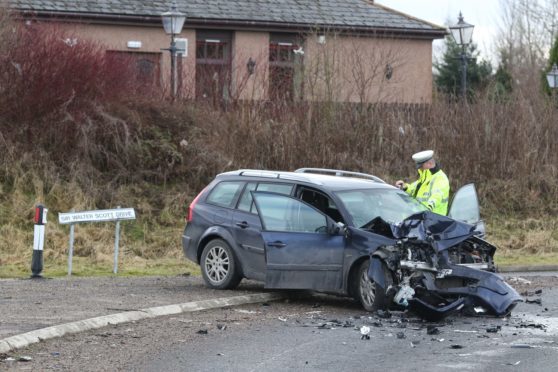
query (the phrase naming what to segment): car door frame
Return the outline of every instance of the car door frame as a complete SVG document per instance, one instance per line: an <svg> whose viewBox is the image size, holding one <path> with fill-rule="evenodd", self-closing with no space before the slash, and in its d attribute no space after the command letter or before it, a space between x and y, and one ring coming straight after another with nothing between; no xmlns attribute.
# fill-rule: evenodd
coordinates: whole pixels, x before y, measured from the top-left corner
<svg viewBox="0 0 558 372"><path fill-rule="evenodd" d="M309 289L316 290L338 291L342 289L344 269L344 255L346 247L346 240L339 226L328 216L311 205L295 197L277 193L252 191L252 197L255 203L262 226L262 237L264 241L266 260L266 269L265 288ZM324 218L326 228L325 232L279 231L269 230L264 220L265 216L262 212L262 207L257 199L263 194L282 199L287 199L305 206Z"/></svg>

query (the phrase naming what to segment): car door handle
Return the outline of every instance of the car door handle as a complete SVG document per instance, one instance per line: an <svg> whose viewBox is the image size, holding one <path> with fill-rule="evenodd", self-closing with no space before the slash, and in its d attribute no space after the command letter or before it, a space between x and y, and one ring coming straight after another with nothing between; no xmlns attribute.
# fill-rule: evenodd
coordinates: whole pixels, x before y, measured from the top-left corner
<svg viewBox="0 0 558 372"><path fill-rule="evenodd" d="M288 245L280 241L276 241L274 242L267 242L267 246L271 247L282 248Z"/></svg>
<svg viewBox="0 0 558 372"><path fill-rule="evenodd" d="M250 226L249 225L249 224L245 221L240 222L236 223L236 225L243 229L244 229Z"/></svg>

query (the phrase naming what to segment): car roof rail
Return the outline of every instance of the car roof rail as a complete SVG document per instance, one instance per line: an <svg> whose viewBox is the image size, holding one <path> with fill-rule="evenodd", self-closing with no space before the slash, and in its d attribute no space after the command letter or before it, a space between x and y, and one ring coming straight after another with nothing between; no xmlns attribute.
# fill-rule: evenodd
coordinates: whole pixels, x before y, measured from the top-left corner
<svg viewBox="0 0 558 372"><path fill-rule="evenodd" d="M300 168L294 171L296 173L308 173L321 174L342 177L346 177L361 178L370 180L381 183L387 183L378 177L373 175L364 173L348 171L332 169L320 168Z"/></svg>
<svg viewBox="0 0 558 372"><path fill-rule="evenodd" d="M241 170L232 171L219 174L220 175L234 175L250 177L257 177L270 178L281 179L306 182L319 185L322 185L322 183L318 181L302 175L297 175L290 172L268 171L264 170L244 169L239 169Z"/></svg>

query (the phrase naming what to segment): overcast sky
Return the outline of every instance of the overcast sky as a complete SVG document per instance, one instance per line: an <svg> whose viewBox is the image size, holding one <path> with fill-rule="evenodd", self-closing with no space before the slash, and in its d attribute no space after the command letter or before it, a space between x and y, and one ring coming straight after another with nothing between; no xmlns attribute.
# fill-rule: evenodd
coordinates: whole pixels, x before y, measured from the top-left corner
<svg viewBox="0 0 558 372"><path fill-rule="evenodd" d="M376 0L376 2L391 8L424 20L443 26L447 26L448 22L452 24L457 23L458 13L462 11L465 22L475 25L473 36L473 40L478 46L482 57L496 62L494 47L494 39L498 32L498 25L500 22L500 0ZM442 43L439 41L434 43L435 54L439 53Z"/></svg>

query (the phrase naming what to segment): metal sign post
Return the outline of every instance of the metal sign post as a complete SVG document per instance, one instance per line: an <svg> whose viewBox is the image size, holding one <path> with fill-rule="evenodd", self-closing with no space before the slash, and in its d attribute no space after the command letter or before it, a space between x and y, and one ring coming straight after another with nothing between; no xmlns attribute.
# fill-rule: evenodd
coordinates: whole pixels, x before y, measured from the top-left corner
<svg viewBox="0 0 558 372"><path fill-rule="evenodd" d="M72 265L74 242L74 225L78 223L99 222L107 222L116 221L114 253L114 260L113 273L116 274L118 267L119 240L120 228L120 221L125 220L132 220L136 219L135 210L132 208L121 208L118 205L117 209L75 212L61 213L59 215L59 224L70 224L70 233L68 259L68 274L70 277L72 270Z"/></svg>
<svg viewBox="0 0 558 372"><path fill-rule="evenodd" d="M115 234L114 255L114 260L113 273L116 274L118 269L118 264L119 244L120 224L120 220L117 220L115 230ZM120 205L116 208L120 209Z"/></svg>
<svg viewBox="0 0 558 372"><path fill-rule="evenodd" d="M70 227L69 249L68 258L68 276L71 276L72 270L73 251L74 247L74 224L71 224Z"/></svg>

